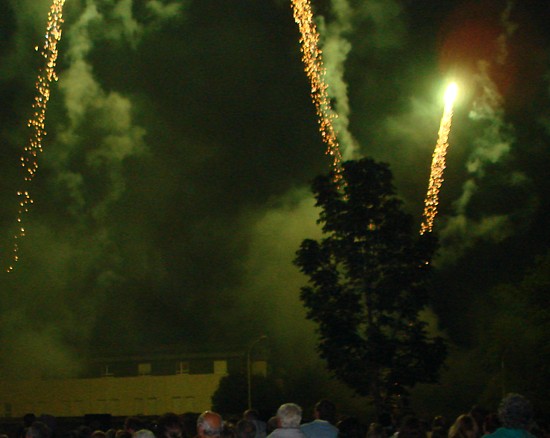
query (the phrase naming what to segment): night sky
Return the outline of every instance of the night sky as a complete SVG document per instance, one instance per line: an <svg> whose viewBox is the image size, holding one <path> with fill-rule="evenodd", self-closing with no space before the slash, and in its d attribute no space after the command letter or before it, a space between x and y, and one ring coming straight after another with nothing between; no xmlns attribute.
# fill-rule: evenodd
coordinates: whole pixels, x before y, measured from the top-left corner
<svg viewBox="0 0 550 438"><path fill-rule="evenodd" d="M4 373L41 363L45 370L75 371L82 356L98 348L106 352L143 351L158 345L178 344L191 350L239 348L266 333L276 349L307 358L315 357L313 326L305 321L298 294L305 279L291 263L302 239L319 237L310 181L329 168L299 50L299 34L289 1L275 0L66 0L58 64L59 81L52 86L40 167L31 187L34 204L26 219L26 236L20 243L20 259L12 273L0 274L0 340ZM525 266L548 249L550 101L549 37L550 7L547 1L316 0L312 2L320 32L330 97L339 118L334 122L345 159L368 157L390 163L398 193L420 225L432 154L443 109L443 91L451 79L459 85L437 226L442 245L436 264L440 268L435 309L443 329L460 344L470 340L468 304L494 284L519 279ZM34 84L41 60L33 47L42 44L49 0L0 0L0 169L0 255L4 271L11 261L18 197L23 178L18 160L30 134L26 127L35 93Z"/></svg>

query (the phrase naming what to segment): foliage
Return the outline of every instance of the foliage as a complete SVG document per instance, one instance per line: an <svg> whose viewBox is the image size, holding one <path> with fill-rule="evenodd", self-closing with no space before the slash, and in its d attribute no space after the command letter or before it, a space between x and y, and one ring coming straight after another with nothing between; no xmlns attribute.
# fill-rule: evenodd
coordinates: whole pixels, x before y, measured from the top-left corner
<svg viewBox="0 0 550 438"><path fill-rule="evenodd" d="M217 412L227 415L227 414L240 416L248 407L248 383L246 373L231 373L222 378L218 387L212 397L212 409ZM272 378L259 375L253 375L251 379L251 390L253 408L257 409L263 415L269 417L275 412L284 399L282 391L278 382Z"/></svg>
<svg viewBox="0 0 550 438"><path fill-rule="evenodd" d="M309 279L308 285L301 289L301 298L307 310L307 317L318 324L319 343L318 350L331 372L360 395L370 396L379 412L393 398L406 394L406 387L411 387L420 382L428 383L437 381L439 370L446 356L446 346L440 337L429 337L426 323L419 318L419 314L429 303L428 279L432 268L430 262L435 249L435 238L429 233L423 236L414 231L412 218L403 211L402 203L396 196L389 167L369 159L344 162L343 173L346 185L340 190L329 175L317 177L313 184L313 191L321 211L318 222L322 225L323 237L320 241L308 239L303 241L294 262Z"/></svg>
<svg viewBox="0 0 550 438"><path fill-rule="evenodd" d="M550 359L550 311L548 307L548 298L550 294L550 251L544 256L539 258L531 269L518 284L505 284L495 287L490 294L490 302L485 302L485 308L491 310L480 319L479 356L484 365L493 372L494 378L488 382L485 397L488 402L496 402L503 392L517 392L525 394L536 406L547 412L550 408L547 395L550 388L550 370L548 366Z"/></svg>

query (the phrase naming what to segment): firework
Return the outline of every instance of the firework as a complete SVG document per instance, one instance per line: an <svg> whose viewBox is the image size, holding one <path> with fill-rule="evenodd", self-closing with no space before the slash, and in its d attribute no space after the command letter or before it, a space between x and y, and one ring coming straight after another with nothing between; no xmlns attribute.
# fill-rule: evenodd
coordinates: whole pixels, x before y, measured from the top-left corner
<svg viewBox="0 0 550 438"><path fill-rule="evenodd" d="M332 121L336 116L330 105L330 100L327 93L327 85L324 80L325 73L325 69L323 64L322 53L318 46L319 36L316 26L313 19L313 14L309 0L292 0L292 6L294 19L298 26L301 34L300 42L301 46L302 60L306 74L310 82L311 88L311 97L316 109L316 113L318 117L319 129L323 140L327 147L326 154L331 156L335 182L339 185L342 183L341 154Z"/></svg>
<svg viewBox="0 0 550 438"><path fill-rule="evenodd" d="M54 0L48 13L44 44L41 51L37 45L36 49L44 59L44 65L40 68L35 87L36 93L32 107L32 115L27 124L31 131L28 142L25 146L20 159L21 165L24 170L24 183L27 187L33 179L38 169L38 156L42 151L42 140L46 136L45 125L47 107L50 97L50 84L58 79L55 70L58 54L58 44L61 38L62 32L63 16L62 11L65 0ZM33 201L28 189L18 191L19 205L17 217L17 230L13 237L15 241L13 247L13 262L17 262L19 258L18 240L25 236L25 229L23 223L23 219ZM13 263L6 269L10 273L13 269Z"/></svg>
<svg viewBox="0 0 550 438"><path fill-rule="evenodd" d="M456 98L458 90L456 83L451 83L447 88L445 95L445 103L444 112L440 124L436 146L432 158L431 170L427 194L425 200L425 205L422 224L421 225L420 234L432 231L439 201L439 192L443 182L443 175L446 164L445 159L448 146L448 139L451 128L454 102Z"/></svg>

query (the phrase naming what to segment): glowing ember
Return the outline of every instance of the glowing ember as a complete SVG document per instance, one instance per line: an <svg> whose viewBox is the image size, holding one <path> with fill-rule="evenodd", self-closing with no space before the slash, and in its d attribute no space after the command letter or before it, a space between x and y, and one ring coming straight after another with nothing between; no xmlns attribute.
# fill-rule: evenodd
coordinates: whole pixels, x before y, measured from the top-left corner
<svg viewBox="0 0 550 438"><path fill-rule="evenodd" d="M44 60L44 66L40 69L35 86L37 93L32 106L33 114L28 123L31 132L28 144L24 147L21 159L21 164L25 171L24 181L27 186L33 180L38 168L38 153L42 151L42 139L46 136L45 125L47 106L50 96L50 83L58 80L55 70L58 53L57 46L61 38L62 31L61 27L63 23L62 11L65 0L54 0L49 10L44 45L40 53ZM20 190L17 194L20 199L17 218L18 228L14 236L15 242L13 248L13 263L19 260L17 240L25 236L25 229L23 225L23 215L29 211L29 206L33 201L28 190ZM7 268L8 273L13 270L13 264ZM38 46L34 50L39 51Z"/></svg>
<svg viewBox="0 0 550 438"><path fill-rule="evenodd" d="M315 24L313 20L313 14L309 0L292 0L293 15L296 23L298 24L301 35L300 39L302 56L302 61L305 67L304 69L310 82L311 88L311 96L316 109L319 123L319 129L323 140L327 146L326 154L332 158L332 165L334 173L334 180L339 186L342 182L341 163L342 159L332 121L336 117L330 106L330 100L327 93L327 86L324 80L325 70L323 65L322 52L318 47L319 35Z"/></svg>

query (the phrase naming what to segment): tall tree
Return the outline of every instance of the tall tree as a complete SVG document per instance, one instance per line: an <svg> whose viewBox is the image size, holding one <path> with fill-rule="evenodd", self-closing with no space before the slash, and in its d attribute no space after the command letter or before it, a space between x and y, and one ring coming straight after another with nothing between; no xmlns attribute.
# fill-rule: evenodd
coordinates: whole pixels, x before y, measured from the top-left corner
<svg viewBox="0 0 550 438"><path fill-rule="evenodd" d="M479 301L479 307L482 312L477 320L479 322L477 339L478 343L477 358L490 373L491 379L487 379L482 402L496 402L506 392L517 392L527 395L534 404L543 412L548 412L550 408L548 397L550 386L550 312L548 304L550 293L550 250L537 259L532 267L527 270L522 280L516 283L500 285L492 289L488 295Z"/></svg>
<svg viewBox="0 0 550 438"><path fill-rule="evenodd" d="M247 391L248 385L246 373L240 372L235 373L230 373L222 378L217 389L212 396L212 409L224 415L240 415L248 408ZM251 382L253 389L252 407L258 410L262 415L267 416L271 415L276 411L282 400L286 399L285 393L278 380L270 376L253 375Z"/></svg>
<svg viewBox="0 0 550 438"><path fill-rule="evenodd" d="M418 315L429 303L428 279L431 269L430 261L435 249L435 238L430 232L422 236L414 230L412 217L403 211L402 202L396 197L389 166L367 159L343 163L343 176L346 183L341 189L335 184L331 175L321 176L314 180L313 191L321 211L318 222L322 224L323 238L318 241L309 239L303 241L294 262L309 279L308 285L301 289L301 298L307 310L307 317L317 323L319 339L318 350L332 374L363 396L369 396L380 413L392 399L407 394L406 387L411 387L418 383L431 383L437 380L439 370L446 356L446 347L442 338L428 336L426 323Z"/></svg>

